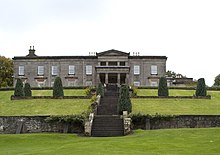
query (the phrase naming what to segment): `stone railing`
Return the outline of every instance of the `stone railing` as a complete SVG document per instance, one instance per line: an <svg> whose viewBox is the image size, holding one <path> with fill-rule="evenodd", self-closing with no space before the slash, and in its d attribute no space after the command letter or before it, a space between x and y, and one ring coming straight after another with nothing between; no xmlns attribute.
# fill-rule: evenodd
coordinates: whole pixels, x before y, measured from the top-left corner
<svg viewBox="0 0 220 155"><path fill-rule="evenodd" d="M131 131L131 118L128 117L128 112L127 111L123 111L123 116L122 114L124 125L124 135L128 135Z"/></svg>
<svg viewBox="0 0 220 155"><path fill-rule="evenodd" d="M89 116L89 118L85 123L85 131L84 131L86 136L91 136L92 126L94 117L97 113L97 109L100 103L101 97L102 96L98 95L96 101L91 104L92 110L92 111Z"/></svg>
<svg viewBox="0 0 220 155"><path fill-rule="evenodd" d="M90 113L89 118L89 120L85 122L85 135L87 136L91 136L92 126L93 121L94 117L94 113Z"/></svg>

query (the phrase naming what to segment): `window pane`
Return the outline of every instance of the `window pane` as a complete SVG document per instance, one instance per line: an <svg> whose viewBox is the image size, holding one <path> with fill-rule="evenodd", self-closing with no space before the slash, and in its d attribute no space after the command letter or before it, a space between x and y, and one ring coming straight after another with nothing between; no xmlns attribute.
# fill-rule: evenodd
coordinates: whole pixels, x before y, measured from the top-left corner
<svg viewBox="0 0 220 155"><path fill-rule="evenodd" d="M139 65L135 65L134 68L134 75L139 75L140 73L140 66Z"/></svg>
<svg viewBox="0 0 220 155"><path fill-rule="evenodd" d="M91 65L87 65L86 68L86 75L92 75L92 66Z"/></svg>
<svg viewBox="0 0 220 155"><path fill-rule="evenodd" d="M107 63L109 64L107 65L112 66L117 66L117 62L115 61L111 61Z"/></svg>
<svg viewBox="0 0 220 155"><path fill-rule="evenodd" d="M125 66L125 62L120 62L120 66Z"/></svg>
<svg viewBox="0 0 220 155"><path fill-rule="evenodd" d="M70 65L69 68L69 74L75 74L75 66L74 65Z"/></svg>
<svg viewBox="0 0 220 155"><path fill-rule="evenodd" d="M151 68L151 74L155 75L158 74L157 71L157 66L156 65L152 65Z"/></svg>
<svg viewBox="0 0 220 155"><path fill-rule="evenodd" d="M38 75L44 75L44 66L38 66Z"/></svg>
<svg viewBox="0 0 220 155"><path fill-rule="evenodd" d="M140 86L140 82L138 81L134 81L134 86Z"/></svg>
<svg viewBox="0 0 220 155"><path fill-rule="evenodd" d="M106 66L106 62L101 62L100 65L102 66Z"/></svg>
<svg viewBox="0 0 220 155"><path fill-rule="evenodd" d="M19 73L17 74L21 75L24 75L24 66L19 66Z"/></svg>
<svg viewBox="0 0 220 155"><path fill-rule="evenodd" d="M58 67L56 66L52 66L52 75L58 75Z"/></svg>

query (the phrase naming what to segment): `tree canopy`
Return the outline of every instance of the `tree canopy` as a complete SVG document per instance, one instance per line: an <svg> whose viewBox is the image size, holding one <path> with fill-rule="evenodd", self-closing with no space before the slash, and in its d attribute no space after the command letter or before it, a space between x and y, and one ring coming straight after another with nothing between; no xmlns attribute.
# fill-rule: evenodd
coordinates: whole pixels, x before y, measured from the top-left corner
<svg viewBox="0 0 220 155"><path fill-rule="evenodd" d="M0 88L3 87L9 87L13 86L13 61L9 58L3 57L5 56L0 56Z"/></svg>
<svg viewBox="0 0 220 155"><path fill-rule="evenodd" d="M216 76L214 82L214 86L220 86L220 74Z"/></svg>

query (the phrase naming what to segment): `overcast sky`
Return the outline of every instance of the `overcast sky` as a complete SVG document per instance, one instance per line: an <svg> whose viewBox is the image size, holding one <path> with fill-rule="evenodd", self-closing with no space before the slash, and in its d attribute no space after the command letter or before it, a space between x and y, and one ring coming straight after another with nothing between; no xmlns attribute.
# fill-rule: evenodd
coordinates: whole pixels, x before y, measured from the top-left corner
<svg viewBox="0 0 220 155"><path fill-rule="evenodd" d="M0 54L7 57L24 56L28 54L29 47L34 45L38 56L84 55L88 55L91 52L101 52L111 49L115 49L131 53L140 51L140 55L160 55L168 57L167 64L167 70L171 70L196 79L204 77L208 85L212 85L215 77L220 73L219 65L220 41L220 0L0 0Z"/></svg>

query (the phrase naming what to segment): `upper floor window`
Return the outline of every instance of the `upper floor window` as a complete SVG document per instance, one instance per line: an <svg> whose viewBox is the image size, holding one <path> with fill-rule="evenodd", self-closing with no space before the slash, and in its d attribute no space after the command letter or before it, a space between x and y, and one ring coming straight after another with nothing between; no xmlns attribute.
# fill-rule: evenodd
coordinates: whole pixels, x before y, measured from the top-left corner
<svg viewBox="0 0 220 155"><path fill-rule="evenodd" d="M19 66L19 67L18 75L22 75L20 76L24 75L24 66Z"/></svg>
<svg viewBox="0 0 220 155"><path fill-rule="evenodd" d="M38 66L38 75L44 75L44 66Z"/></svg>
<svg viewBox="0 0 220 155"><path fill-rule="evenodd" d="M86 65L86 75L92 75L92 65Z"/></svg>
<svg viewBox="0 0 220 155"><path fill-rule="evenodd" d="M75 74L75 66L73 65L69 65L69 75L71 75Z"/></svg>
<svg viewBox="0 0 220 155"><path fill-rule="evenodd" d="M157 75L158 73L157 66L156 65L152 65L151 68L151 74L153 75Z"/></svg>
<svg viewBox="0 0 220 155"><path fill-rule="evenodd" d="M134 65L134 75L139 75L140 73L140 66L138 65Z"/></svg>
<svg viewBox="0 0 220 155"><path fill-rule="evenodd" d="M125 62L120 62L120 66L125 66Z"/></svg>
<svg viewBox="0 0 220 155"><path fill-rule="evenodd" d="M106 62L102 61L104 62L100 62L101 67L102 66L106 66Z"/></svg>
<svg viewBox="0 0 220 155"><path fill-rule="evenodd" d="M112 66L117 66L117 62L115 61L111 61L107 63L109 64L107 65Z"/></svg>
<svg viewBox="0 0 220 155"><path fill-rule="evenodd" d="M58 75L58 67L56 66L52 66L52 75Z"/></svg>

